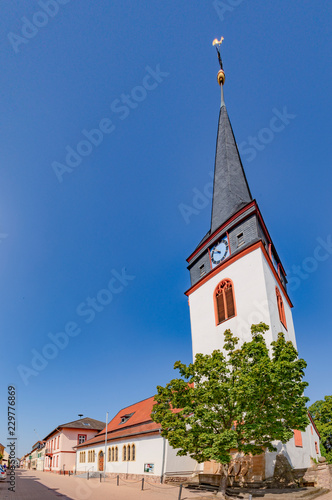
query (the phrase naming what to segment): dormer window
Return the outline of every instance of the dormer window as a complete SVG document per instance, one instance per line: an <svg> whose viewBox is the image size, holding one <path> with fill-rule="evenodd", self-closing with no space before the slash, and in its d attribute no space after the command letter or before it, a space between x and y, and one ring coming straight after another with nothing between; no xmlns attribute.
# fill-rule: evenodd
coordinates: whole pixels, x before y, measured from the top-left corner
<svg viewBox="0 0 332 500"><path fill-rule="evenodd" d="M126 414L121 416L121 418L120 425L125 423L131 418L134 413L129 413L131 414Z"/></svg>

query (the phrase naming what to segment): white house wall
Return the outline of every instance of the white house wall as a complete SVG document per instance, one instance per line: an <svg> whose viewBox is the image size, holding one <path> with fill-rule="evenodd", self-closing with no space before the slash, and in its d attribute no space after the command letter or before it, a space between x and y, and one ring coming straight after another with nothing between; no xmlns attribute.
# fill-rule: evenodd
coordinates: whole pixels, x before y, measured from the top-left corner
<svg viewBox="0 0 332 500"><path fill-rule="evenodd" d="M108 449L117 446L118 450L119 458L118 462L112 462L106 461L106 473L153 476L160 477L163 473L168 472L190 471L195 469L196 462L189 457L177 457L175 452L166 441L164 449L164 440L160 435L148 437L147 436L130 440L124 440L111 442L107 444L107 448L106 459L108 459ZM100 451L105 452L105 444L101 443L94 446L78 448L76 456L76 473L89 471L92 472L99 470L99 460L98 456ZM135 461L122 461L122 453L123 445L135 445L136 453ZM144 473L144 465L145 463L154 464L154 473ZM88 450L95 450L95 462L88 462ZM81 451L85 451L86 459L85 463L79 463L79 457Z"/></svg>
<svg viewBox="0 0 332 500"><path fill-rule="evenodd" d="M165 471L167 473L171 473L175 472L179 473L184 472L197 472L203 470L204 464L199 464L188 455L186 456L177 456L176 454L178 450L171 447L166 440L166 448Z"/></svg>
<svg viewBox="0 0 332 500"><path fill-rule="evenodd" d="M113 473L144 474L144 463L154 463L154 473L149 475L161 475L163 440L163 439L160 435L148 437L138 438L131 440L122 440L107 444L106 465L106 473ZM100 451L105 452L105 444L103 443L88 447L82 447L77 450L76 459L76 471L98 471L98 456ZM135 461L122 461L122 452L123 446L128 444L133 445L134 443L136 450L136 457ZM118 462L108 462L108 447L118 447ZM88 450L95 450L95 463L88 462ZM81 451L86 451L86 463L79 463L79 455Z"/></svg>
<svg viewBox="0 0 332 500"><path fill-rule="evenodd" d="M302 434L302 447L296 446L294 437L285 444L279 443L274 443L277 448L277 452L266 452L266 460L265 473L267 478L273 476L274 469L277 453L281 453L286 456L292 468L297 469L307 468L311 466L311 458L316 459L317 460L320 456L319 441L319 437L314 428L310 423ZM315 442L317 443L318 453L316 451Z"/></svg>

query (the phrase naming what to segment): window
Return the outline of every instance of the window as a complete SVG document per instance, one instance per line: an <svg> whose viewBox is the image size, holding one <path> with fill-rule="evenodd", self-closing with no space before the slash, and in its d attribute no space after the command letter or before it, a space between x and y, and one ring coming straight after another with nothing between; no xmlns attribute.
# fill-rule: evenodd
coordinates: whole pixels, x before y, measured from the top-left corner
<svg viewBox="0 0 332 500"><path fill-rule="evenodd" d="M60 447L60 436L58 436L58 450Z"/></svg>
<svg viewBox="0 0 332 500"><path fill-rule="evenodd" d="M276 287L277 304L278 304L279 317L282 324L285 328L287 331L287 326L285 313L283 301L281 294L278 288Z"/></svg>
<svg viewBox="0 0 332 500"><path fill-rule="evenodd" d="M206 273L204 265L205 264L201 265L199 269L200 269L200 277L204 276Z"/></svg>
<svg viewBox="0 0 332 500"><path fill-rule="evenodd" d="M90 462L90 463L95 461L95 451L93 450L89 450L88 453L88 462Z"/></svg>
<svg viewBox="0 0 332 500"><path fill-rule="evenodd" d="M317 442L315 442L315 449L317 456L319 453L319 451Z"/></svg>
<svg viewBox="0 0 332 500"><path fill-rule="evenodd" d="M84 451L82 452L80 452L79 457L79 462L81 463L85 463L86 459L86 452Z"/></svg>
<svg viewBox="0 0 332 500"><path fill-rule="evenodd" d="M78 444L81 444L85 442L87 438L87 435L83 435L79 434L78 437Z"/></svg>
<svg viewBox="0 0 332 500"><path fill-rule="evenodd" d="M244 242L244 237L243 232L237 235L237 246L239 247L244 244L245 240Z"/></svg>
<svg viewBox="0 0 332 500"><path fill-rule="evenodd" d="M131 457L131 452L130 445L127 445L127 461L130 461Z"/></svg>
<svg viewBox="0 0 332 500"><path fill-rule="evenodd" d="M217 325L228 319L232 318L236 315L235 308L235 304L233 286L231 280L225 279L218 285L215 291L214 296L215 303L216 323Z"/></svg>
<svg viewBox="0 0 332 500"><path fill-rule="evenodd" d="M131 414L126 414L122 416L121 417L120 425L121 424L126 423L134 413L129 413Z"/></svg>
<svg viewBox="0 0 332 500"><path fill-rule="evenodd" d="M115 447L115 460L117 463L118 459L118 447Z"/></svg>
<svg viewBox="0 0 332 500"><path fill-rule="evenodd" d="M122 459L124 461L126 461L126 451L127 449L125 445L123 446Z"/></svg>
<svg viewBox="0 0 332 500"><path fill-rule="evenodd" d="M302 435L301 431L297 430L294 430L294 443L296 447L302 447Z"/></svg>
<svg viewBox="0 0 332 500"><path fill-rule="evenodd" d="M111 459L111 447L109 447L108 450L108 460L110 463Z"/></svg>
<svg viewBox="0 0 332 500"><path fill-rule="evenodd" d="M134 461L135 461L136 457L136 451L134 443L132 446L131 456L131 460Z"/></svg>
<svg viewBox="0 0 332 500"><path fill-rule="evenodd" d="M115 457L114 453L115 451L113 446L112 449L112 461L114 461Z"/></svg>

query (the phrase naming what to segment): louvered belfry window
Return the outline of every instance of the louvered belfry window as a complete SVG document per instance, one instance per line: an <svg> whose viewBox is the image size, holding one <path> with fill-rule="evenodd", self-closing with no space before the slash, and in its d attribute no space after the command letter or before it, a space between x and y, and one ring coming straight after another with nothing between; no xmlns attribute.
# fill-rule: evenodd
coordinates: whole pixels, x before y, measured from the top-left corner
<svg viewBox="0 0 332 500"><path fill-rule="evenodd" d="M216 316L217 324L220 324L222 322L235 316L235 305L233 285L231 281L227 279L225 279L218 285L215 292L216 310Z"/></svg>

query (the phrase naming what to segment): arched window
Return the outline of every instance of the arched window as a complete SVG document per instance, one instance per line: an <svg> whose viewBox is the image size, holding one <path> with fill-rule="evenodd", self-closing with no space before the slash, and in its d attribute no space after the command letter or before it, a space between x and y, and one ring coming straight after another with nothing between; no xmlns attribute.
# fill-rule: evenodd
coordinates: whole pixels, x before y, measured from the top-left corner
<svg viewBox="0 0 332 500"><path fill-rule="evenodd" d="M130 449L130 445L128 445L127 448L127 460L130 461L130 455L131 457Z"/></svg>
<svg viewBox="0 0 332 500"><path fill-rule="evenodd" d="M135 461L136 457L136 451L134 443L132 446L131 456L131 460L134 461Z"/></svg>
<svg viewBox="0 0 332 500"><path fill-rule="evenodd" d="M233 285L232 280L226 279L221 282L217 286L214 293L215 307L216 323L217 325L235 316L236 315L234 293Z"/></svg>
<svg viewBox="0 0 332 500"><path fill-rule="evenodd" d="M108 450L108 460L110 463L111 459L111 447L109 447Z"/></svg>
<svg viewBox="0 0 332 500"><path fill-rule="evenodd" d="M282 324L285 328L287 331L287 326L285 312L283 301L281 294L278 288L276 287L277 304L278 304L279 317Z"/></svg>
<svg viewBox="0 0 332 500"><path fill-rule="evenodd" d="M126 461L126 455L127 457L126 452L127 449L125 445L123 447L122 460L125 461Z"/></svg>
<svg viewBox="0 0 332 500"><path fill-rule="evenodd" d="M115 450L115 461L118 461L118 447L116 447Z"/></svg>
<svg viewBox="0 0 332 500"><path fill-rule="evenodd" d="M114 461L114 447L112 447L112 461Z"/></svg>

